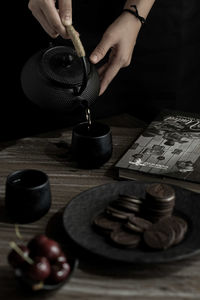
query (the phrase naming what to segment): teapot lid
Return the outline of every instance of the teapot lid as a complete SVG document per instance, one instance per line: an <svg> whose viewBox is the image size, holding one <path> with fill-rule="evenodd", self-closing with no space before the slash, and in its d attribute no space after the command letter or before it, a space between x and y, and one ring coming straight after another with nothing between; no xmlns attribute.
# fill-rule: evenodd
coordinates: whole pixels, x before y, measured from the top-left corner
<svg viewBox="0 0 200 300"><path fill-rule="evenodd" d="M81 85L83 81L84 72L80 58L77 55L74 49L68 46L56 46L48 49L43 53L41 60L41 64L42 70L46 77L51 80L58 83L63 85L70 86ZM87 76L90 70L90 65L87 59Z"/></svg>

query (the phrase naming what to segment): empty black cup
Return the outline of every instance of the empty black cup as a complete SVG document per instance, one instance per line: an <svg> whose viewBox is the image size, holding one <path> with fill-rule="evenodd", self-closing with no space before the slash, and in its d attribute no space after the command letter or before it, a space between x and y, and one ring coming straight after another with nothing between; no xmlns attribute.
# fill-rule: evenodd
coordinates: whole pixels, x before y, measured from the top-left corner
<svg viewBox="0 0 200 300"><path fill-rule="evenodd" d="M98 122L93 122L88 129L88 122L83 122L75 126L72 131L72 153L73 157L81 168L98 168L102 166L106 162L109 160L112 154L112 136L110 128L108 125Z"/></svg>
<svg viewBox="0 0 200 300"><path fill-rule="evenodd" d="M27 223L35 221L39 219L47 213L51 205L51 194L49 180L47 174L39 170L31 169L27 169L23 170L20 170L13 173L8 176L6 182L6 189L5 202L6 212L13 222L18 223Z"/></svg>

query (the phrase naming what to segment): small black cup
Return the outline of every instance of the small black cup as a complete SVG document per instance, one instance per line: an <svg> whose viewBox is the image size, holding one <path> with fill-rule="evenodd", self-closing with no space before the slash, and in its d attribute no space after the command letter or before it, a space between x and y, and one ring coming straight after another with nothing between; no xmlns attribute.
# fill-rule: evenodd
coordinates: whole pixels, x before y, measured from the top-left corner
<svg viewBox="0 0 200 300"><path fill-rule="evenodd" d="M88 129L88 122L83 122L75 126L72 131L72 153L73 157L78 163L79 167L88 169L93 168L98 168L102 166L106 162L109 160L112 154L112 136L110 128L108 125L98 122L93 122Z"/></svg>
<svg viewBox="0 0 200 300"><path fill-rule="evenodd" d="M51 205L51 194L49 180L47 174L39 170L31 169L27 169L23 170L20 170L13 173L8 176L6 182L6 189L5 202L6 212L13 222L18 223L28 223L33 222L39 219L47 213Z"/></svg>

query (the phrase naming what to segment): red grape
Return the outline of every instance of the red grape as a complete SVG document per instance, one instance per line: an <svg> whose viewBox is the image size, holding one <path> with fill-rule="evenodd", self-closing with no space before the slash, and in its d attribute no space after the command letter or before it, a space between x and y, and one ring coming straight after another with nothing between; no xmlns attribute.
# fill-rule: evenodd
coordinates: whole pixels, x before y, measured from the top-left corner
<svg viewBox="0 0 200 300"><path fill-rule="evenodd" d="M36 281L42 281L46 279L50 274L51 268L50 264L47 258L45 257L35 257L34 262L33 264L29 266L28 272L28 276L32 279Z"/></svg>
<svg viewBox="0 0 200 300"><path fill-rule="evenodd" d="M31 252L31 255L32 257L37 256L43 256L50 260L51 261L55 260L60 256L62 252L60 247L58 243L55 241L51 239L50 239L44 235L39 235L34 238L29 242L28 246Z"/></svg>
<svg viewBox="0 0 200 300"><path fill-rule="evenodd" d="M42 235L38 235L34 237L34 238L30 240L28 244L28 245L29 250L30 248L31 256L35 256L39 255L38 250L43 244L47 242L48 238L47 236L40 234Z"/></svg>
<svg viewBox="0 0 200 300"><path fill-rule="evenodd" d="M64 253L62 251L58 257L57 256L56 262L62 263L67 262L67 259Z"/></svg>
<svg viewBox="0 0 200 300"><path fill-rule="evenodd" d="M62 263L57 263L52 265L51 268L51 272L49 278L50 282L53 283L58 283L66 279L68 276L70 272L70 265L66 262Z"/></svg>

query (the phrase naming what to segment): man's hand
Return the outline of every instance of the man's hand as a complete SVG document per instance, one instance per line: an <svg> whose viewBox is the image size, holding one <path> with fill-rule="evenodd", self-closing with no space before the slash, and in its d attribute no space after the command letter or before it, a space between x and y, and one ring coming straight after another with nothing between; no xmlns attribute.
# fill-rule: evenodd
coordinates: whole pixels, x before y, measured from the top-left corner
<svg viewBox="0 0 200 300"><path fill-rule="evenodd" d="M104 58L108 51L111 49L108 62L106 63L98 70L99 72L101 82L100 95L103 94L106 89L121 68L126 67L130 64L134 48L139 31L141 26L140 21L135 18L127 12L123 12L108 28L104 34L100 42L90 56L91 62L95 64Z"/></svg>
<svg viewBox="0 0 200 300"><path fill-rule="evenodd" d="M71 25L72 23L72 0L59 0L58 2L58 6L59 8L57 10L55 3L57 1L51 0L30 0L28 6L34 16L39 22L43 28L52 38L56 38L59 34L60 35L64 38L69 38L69 37L66 32L65 26L63 25Z"/></svg>

